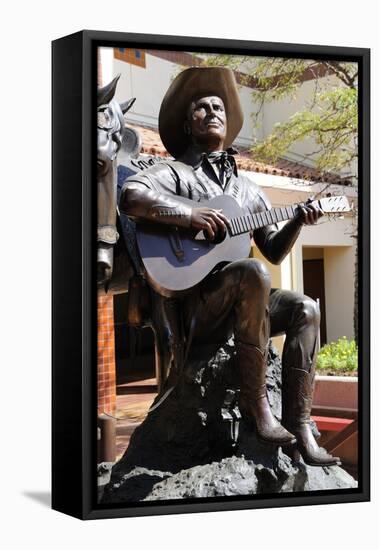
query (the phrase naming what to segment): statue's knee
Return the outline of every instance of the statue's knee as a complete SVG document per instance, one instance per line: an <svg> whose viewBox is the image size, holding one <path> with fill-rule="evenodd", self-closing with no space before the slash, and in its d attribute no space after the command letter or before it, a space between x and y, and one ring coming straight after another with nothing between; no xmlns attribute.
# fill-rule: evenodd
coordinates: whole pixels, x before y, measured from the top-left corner
<svg viewBox="0 0 379 550"><path fill-rule="evenodd" d="M320 323L320 310L317 302L305 295L299 304L299 308L301 312L301 317L305 325L319 327Z"/></svg>
<svg viewBox="0 0 379 550"><path fill-rule="evenodd" d="M263 291L269 291L271 287L271 279L270 274L266 267L260 260L254 259L248 259L241 262L242 277L243 281L246 281L249 285L249 286L253 285L259 288Z"/></svg>

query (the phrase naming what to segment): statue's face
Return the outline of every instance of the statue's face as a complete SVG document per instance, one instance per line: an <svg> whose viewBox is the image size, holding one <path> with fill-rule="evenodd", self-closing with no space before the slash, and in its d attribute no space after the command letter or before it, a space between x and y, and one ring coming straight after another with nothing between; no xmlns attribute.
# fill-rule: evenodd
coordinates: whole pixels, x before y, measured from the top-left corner
<svg viewBox="0 0 379 550"><path fill-rule="evenodd" d="M219 142L222 146L225 139L227 130L227 122L225 108L222 99L216 96L206 96L192 101L189 109L187 122L191 135L195 142L202 143L214 143Z"/></svg>

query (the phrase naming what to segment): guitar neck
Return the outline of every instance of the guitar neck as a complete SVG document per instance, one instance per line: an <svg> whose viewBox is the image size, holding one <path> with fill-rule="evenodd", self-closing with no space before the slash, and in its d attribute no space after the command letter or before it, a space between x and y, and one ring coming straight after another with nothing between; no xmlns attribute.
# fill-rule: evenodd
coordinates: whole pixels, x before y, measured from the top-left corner
<svg viewBox="0 0 379 550"><path fill-rule="evenodd" d="M232 218L230 220L231 227L230 232L230 236L235 236L250 232L263 227L273 224L291 219L295 217L298 211L298 205L291 205L288 206L273 208L269 210L258 212L251 215L249 214Z"/></svg>

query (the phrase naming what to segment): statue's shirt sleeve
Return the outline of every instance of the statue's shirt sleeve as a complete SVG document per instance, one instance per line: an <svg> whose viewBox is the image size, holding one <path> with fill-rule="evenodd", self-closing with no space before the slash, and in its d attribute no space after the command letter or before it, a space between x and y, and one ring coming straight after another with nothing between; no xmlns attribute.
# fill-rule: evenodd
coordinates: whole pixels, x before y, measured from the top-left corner
<svg viewBox="0 0 379 550"><path fill-rule="evenodd" d="M192 209L189 205L180 200L176 193L177 185L177 181L175 173L169 165L164 163L160 163L139 174L129 177L126 181L122 189L120 199L120 210L137 219L186 227L190 227Z"/></svg>

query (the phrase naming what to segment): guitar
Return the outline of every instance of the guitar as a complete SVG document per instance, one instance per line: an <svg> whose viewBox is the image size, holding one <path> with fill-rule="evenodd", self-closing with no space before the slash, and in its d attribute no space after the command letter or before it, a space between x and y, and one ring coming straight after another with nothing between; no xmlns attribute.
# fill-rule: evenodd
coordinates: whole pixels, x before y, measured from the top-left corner
<svg viewBox="0 0 379 550"><path fill-rule="evenodd" d="M198 284L215 269L227 263L249 257L251 246L250 232L262 227L291 219L298 214L299 205L284 206L252 214L246 214L231 195L221 195L208 201L201 202L201 206L207 206L214 209L221 209L230 222L230 227L221 241L207 241L202 232L165 225L142 223L137 225L137 243L148 281L153 288L160 294L167 297L177 296L190 290ZM351 211L347 198L343 196L336 196L316 200L311 204L316 204L326 213L339 213ZM188 199L180 199L198 208L199 204Z"/></svg>

